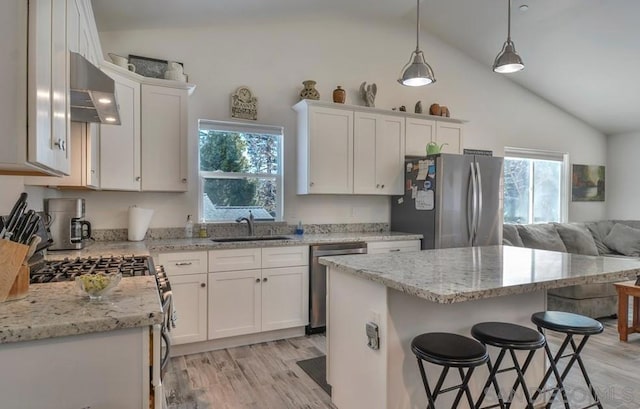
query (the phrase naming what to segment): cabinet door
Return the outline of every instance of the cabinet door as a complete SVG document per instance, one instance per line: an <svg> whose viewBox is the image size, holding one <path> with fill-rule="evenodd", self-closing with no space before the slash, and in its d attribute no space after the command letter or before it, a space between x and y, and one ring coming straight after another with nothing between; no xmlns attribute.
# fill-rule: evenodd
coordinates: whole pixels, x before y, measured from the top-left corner
<svg viewBox="0 0 640 409"><path fill-rule="evenodd" d="M394 195L402 195L404 192L404 174L403 170L405 146L405 123L404 118L392 116L380 116L379 123L380 121L379 131L376 135L376 152L375 156L376 164L376 187L380 192L377 194Z"/></svg>
<svg viewBox="0 0 640 409"><path fill-rule="evenodd" d="M446 143L440 152L444 153L453 153L457 154L463 152L463 126L462 124L437 121L436 130L436 136L435 140L439 145Z"/></svg>
<svg viewBox="0 0 640 409"><path fill-rule="evenodd" d="M404 117L399 117L357 112L354 116L354 194L372 194L387 195L403 193L404 133Z"/></svg>
<svg viewBox="0 0 640 409"><path fill-rule="evenodd" d="M357 112L354 115L354 184L353 193L360 194L379 194L379 183L376 188L376 143L377 139L376 135L381 132L379 128L381 125L378 115L369 113Z"/></svg>
<svg viewBox="0 0 640 409"><path fill-rule="evenodd" d="M308 164L308 193L349 194L353 192L353 111L320 107L309 107Z"/></svg>
<svg viewBox="0 0 640 409"><path fill-rule="evenodd" d="M406 118L405 147L405 155L410 156L426 156L426 145L435 139L436 127L436 122L432 120L413 118Z"/></svg>
<svg viewBox="0 0 640 409"><path fill-rule="evenodd" d="M29 26L28 87L29 91L28 140L28 161L53 169L56 167L56 150L60 149L60 146L54 146L52 138L52 40L52 0L43 0L35 2L29 2Z"/></svg>
<svg viewBox="0 0 640 409"><path fill-rule="evenodd" d="M173 296L173 300L177 318L176 325L170 332L173 344L178 344L203 341L207 340L207 300L208 296L207 287L207 273L197 274L170 276L170 280Z"/></svg>
<svg viewBox="0 0 640 409"><path fill-rule="evenodd" d="M187 139L188 125L187 100L188 96L185 90L143 84L142 88L141 103L142 167L142 183L141 187L143 191L187 191Z"/></svg>
<svg viewBox="0 0 640 409"><path fill-rule="evenodd" d="M52 102L52 112L51 123L53 152L55 157L55 165L54 169L66 175L70 175L70 153L71 149L70 138L70 116L69 79L70 75L69 60L69 53L67 49L67 31L66 27L67 9L65 1L52 1L52 15L51 48L52 68L51 72Z"/></svg>
<svg viewBox="0 0 640 409"><path fill-rule="evenodd" d="M209 273L208 310L208 339L214 339L259 332L261 328L261 269L216 273Z"/></svg>
<svg viewBox="0 0 640 409"><path fill-rule="evenodd" d="M308 278L308 267L304 266L290 267L262 269L262 331L266 331L308 325L308 293L309 289Z"/></svg>
<svg viewBox="0 0 640 409"><path fill-rule="evenodd" d="M96 123L87 124L87 131L86 140L87 144L86 151L86 183L87 187L100 188L100 125Z"/></svg>
<svg viewBox="0 0 640 409"><path fill-rule="evenodd" d="M102 190L119 190L136 191L140 190L140 125L139 121L140 115L140 84L115 73L107 72L115 81L115 88L118 102L121 125L108 125L104 124L100 126L100 164L101 186Z"/></svg>

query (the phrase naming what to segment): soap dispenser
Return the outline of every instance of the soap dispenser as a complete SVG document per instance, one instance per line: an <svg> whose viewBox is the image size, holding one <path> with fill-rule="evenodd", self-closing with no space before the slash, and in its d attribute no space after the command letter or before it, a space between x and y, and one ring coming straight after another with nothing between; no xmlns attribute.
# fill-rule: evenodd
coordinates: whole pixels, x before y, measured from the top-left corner
<svg viewBox="0 0 640 409"><path fill-rule="evenodd" d="M185 237L187 238L191 238L193 235L193 223L191 219L191 215L189 215L188 214L187 219L185 226Z"/></svg>

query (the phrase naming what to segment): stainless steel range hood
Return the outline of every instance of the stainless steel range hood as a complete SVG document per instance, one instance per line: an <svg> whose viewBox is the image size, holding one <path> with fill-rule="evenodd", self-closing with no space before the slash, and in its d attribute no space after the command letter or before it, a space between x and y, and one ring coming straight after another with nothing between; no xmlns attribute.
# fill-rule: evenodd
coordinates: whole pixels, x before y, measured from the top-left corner
<svg viewBox="0 0 640 409"><path fill-rule="evenodd" d="M99 69L78 53L70 52L70 93L71 121L84 122L97 122L107 124L121 125L115 93L115 85L114 80Z"/></svg>

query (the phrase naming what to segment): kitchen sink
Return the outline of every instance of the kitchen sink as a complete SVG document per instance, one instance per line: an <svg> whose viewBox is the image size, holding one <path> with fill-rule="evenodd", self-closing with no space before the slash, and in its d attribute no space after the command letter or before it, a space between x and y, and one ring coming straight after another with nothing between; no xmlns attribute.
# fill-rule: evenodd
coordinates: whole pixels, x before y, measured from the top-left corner
<svg viewBox="0 0 640 409"><path fill-rule="evenodd" d="M290 237L286 236L245 236L241 237L215 238L210 239L214 242L236 242L259 241L283 240L290 240Z"/></svg>

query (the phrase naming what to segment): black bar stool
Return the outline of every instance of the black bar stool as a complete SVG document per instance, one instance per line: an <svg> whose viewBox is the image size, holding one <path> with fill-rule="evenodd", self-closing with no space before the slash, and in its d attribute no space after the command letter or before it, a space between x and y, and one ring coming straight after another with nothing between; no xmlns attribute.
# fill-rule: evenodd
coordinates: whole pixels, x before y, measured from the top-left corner
<svg viewBox="0 0 640 409"><path fill-rule="evenodd" d="M530 328L515 324L500 322L485 322L474 325L471 330L471 335L484 345L489 345L501 349L493 366L490 358L487 364L490 372L481 394L476 403L475 409L484 409L498 407L506 409L510 407L516 392L520 385L527 403L527 409L534 409L532 396L531 397L524 378L524 374L529 366L536 351L546 344L544 336L540 333ZM503 397L497 382L496 375L508 371L516 371L516 380L507 399ZM493 385L499 403L483 407L481 406L491 385ZM508 351L514 366L501 368L502 360ZM521 366L516 355L517 350L529 351L524 362Z"/></svg>
<svg viewBox="0 0 640 409"><path fill-rule="evenodd" d="M439 394L458 390L452 409L457 408L464 392L471 408L473 408L473 400L468 385L470 379L475 368L487 362L488 356L485 347L477 341L461 335L449 333L427 333L416 336L412 341L411 348L416 357L428 400L428 409L435 409L435 402ZM427 380L423 360L444 367L432 392ZM457 368L462 383L458 385L443 389L441 389L448 372L451 367Z"/></svg>
<svg viewBox="0 0 640 409"><path fill-rule="evenodd" d="M546 311L533 314L531 319L541 333L545 329L566 334L565 339L554 357L548 345L544 346L549 360L549 367L538 389L534 395L534 398L543 392L554 390L545 408L550 408L559 390L564 400L564 405L566 409L570 408L563 382L574 363L578 363L585 381L594 401L593 403L581 409L585 409L596 406L600 409L603 407L592 385L580 355L591 335L603 333L604 327L600 322L592 318L572 313L556 311ZM560 376L557 366L559 359L571 357L568 363ZM550 389L544 389L552 372L556 379L556 386ZM583 337L577 346L574 337L576 334ZM569 344L574 351L563 355Z"/></svg>

